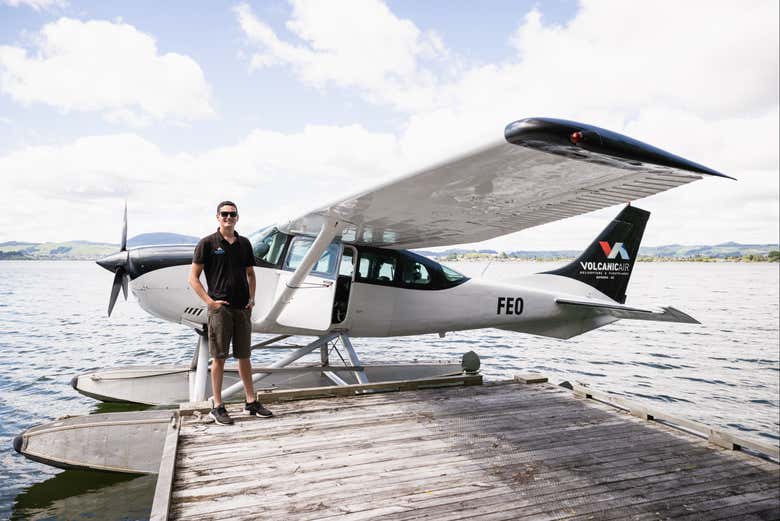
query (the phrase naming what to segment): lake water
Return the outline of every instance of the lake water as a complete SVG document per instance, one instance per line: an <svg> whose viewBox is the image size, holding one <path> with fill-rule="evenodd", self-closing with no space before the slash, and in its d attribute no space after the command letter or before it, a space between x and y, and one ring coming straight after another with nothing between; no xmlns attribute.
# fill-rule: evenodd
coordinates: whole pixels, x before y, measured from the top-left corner
<svg viewBox="0 0 780 521"><path fill-rule="evenodd" d="M780 357L779 264L638 263L634 269L627 304L659 304L675 306L703 322L699 325L622 321L564 342L495 330L450 333L443 339L435 335L386 339L355 339L354 345L364 360L391 360L459 358L466 351L475 350L481 358L486 379L504 379L523 372L542 372L555 383L565 380L579 381L717 428L728 429L764 443L778 445L780 426ZM30 427L62 416L126 410L126 406L100 404L75 392L68 383L74 375L104 367L189 362L195 345L194 334L184 327L149 317L132 300L118 303L110 320L104 316L113 275L90 262L0 262L0 450L0 519L147 519L154 491L155 476L133 478L101 472L63 471L27 460L12 451L12 437ZM526 274L552 269L557 264L528 262L487 264L483 263L452 263L452 268L476 277L487 267L484 278L510 283Z"/></svg>

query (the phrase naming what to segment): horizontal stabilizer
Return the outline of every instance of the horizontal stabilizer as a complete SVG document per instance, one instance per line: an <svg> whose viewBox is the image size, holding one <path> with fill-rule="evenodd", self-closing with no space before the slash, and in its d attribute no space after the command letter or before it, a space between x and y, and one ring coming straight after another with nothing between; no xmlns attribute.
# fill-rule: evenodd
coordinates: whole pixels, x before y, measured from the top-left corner
<svg viewBox="0 0 780 521"><path fill-rule="evenodd" d="M683 312L673 307L663 307L658 310L645 309L628 306L622 304L597 301L593 300L576 300L561 298L557 298L556 303L565 307L573 308L583 310L592 310L596 311L600 314L612 316L621 319L628 319L672 322L700 324L700 322Z"/></svg>

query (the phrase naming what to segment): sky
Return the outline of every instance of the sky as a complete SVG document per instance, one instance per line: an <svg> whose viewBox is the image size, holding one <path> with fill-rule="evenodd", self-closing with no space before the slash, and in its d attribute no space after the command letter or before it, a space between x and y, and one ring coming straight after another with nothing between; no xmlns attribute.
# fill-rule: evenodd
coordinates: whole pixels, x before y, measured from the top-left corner
<svg viewBox="0 0 780 521"><path fill-rule="evenodd" d="M777 243L780 234L778 29L780 5L776 0L627 2L623 0L465 1L296 0L251 2L0 0L0 204L0 240L33 242L79 240L119 242L123 205L128 203L128 235L166 231L201 237L216 228L214 204L224 199L236 200L242 217L237 228L245 233L298 216L332 201L502 137L505 125L523 117L542 116L577 120L629 135L737 178L703 180L633 203L652 212L643 244ZM504 251L584 248L620 209L614 207L494 239L477 246Z"/></svg>

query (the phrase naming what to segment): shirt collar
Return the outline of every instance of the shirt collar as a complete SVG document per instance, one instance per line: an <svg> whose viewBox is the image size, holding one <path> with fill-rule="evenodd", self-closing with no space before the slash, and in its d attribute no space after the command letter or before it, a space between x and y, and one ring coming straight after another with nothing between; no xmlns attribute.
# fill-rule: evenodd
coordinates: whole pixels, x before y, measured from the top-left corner
<svg viewBox="0 0 780 521"><path fill-rule="evenodd" d="M218 227L214 235L214 237L219 241L223 241L227 242L226 240L222 235L219 228ZM234 228L234 236L237 240L240 236L239 234Z"/></svg>

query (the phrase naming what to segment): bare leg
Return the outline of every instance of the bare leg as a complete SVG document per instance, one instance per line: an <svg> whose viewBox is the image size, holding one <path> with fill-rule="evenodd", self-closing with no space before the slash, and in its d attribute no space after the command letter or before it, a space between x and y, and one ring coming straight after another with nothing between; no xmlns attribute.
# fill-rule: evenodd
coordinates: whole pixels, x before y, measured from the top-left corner
<svg viewBox="0 0 780 521"><path fill-rule="evenodd" d="M252 377L251 358L244 358L242 359L238 359L239 374L243 383L247 403L254 402L256 398L253 385Z"/></svg>
<svg viewBox="0 0 780 521"><path fill-rule="evenodd" d="M211 377L212 391L214 403L214 407L217 407L222 404L222 388L225 360L225 359L212 358Z"/></svg>

